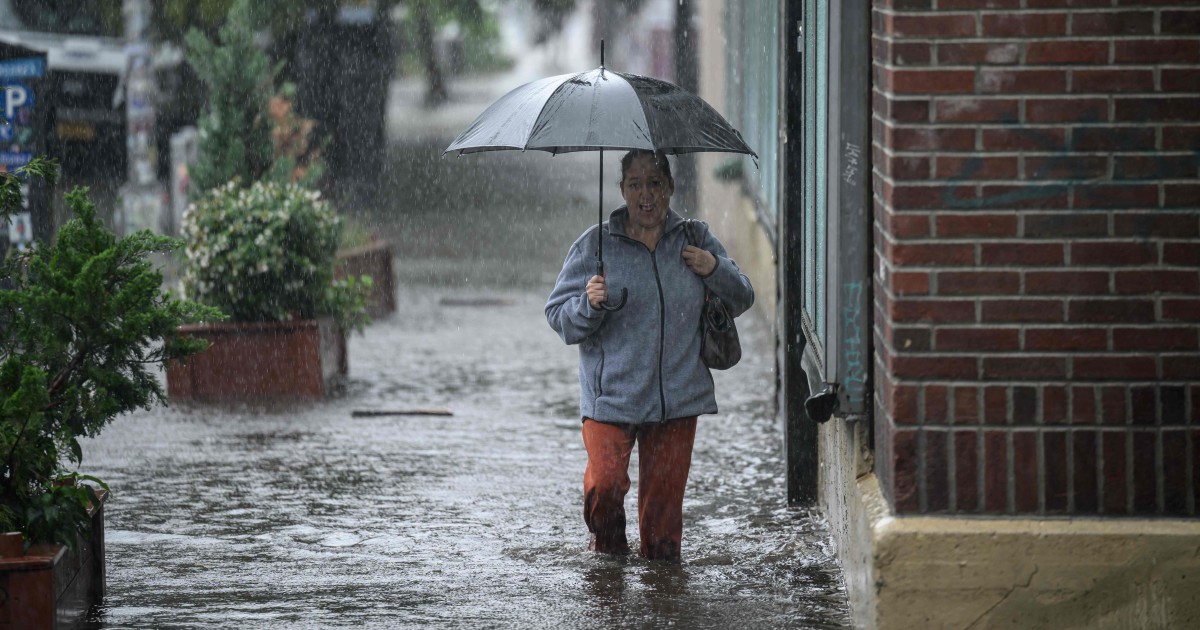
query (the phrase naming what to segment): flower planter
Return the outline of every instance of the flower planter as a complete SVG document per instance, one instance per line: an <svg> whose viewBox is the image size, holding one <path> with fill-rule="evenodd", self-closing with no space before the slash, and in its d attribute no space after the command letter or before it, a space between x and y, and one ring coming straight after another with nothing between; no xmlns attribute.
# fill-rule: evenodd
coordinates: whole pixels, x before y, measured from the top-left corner
<svg viewBox="0 0 1200 630"><path fill-rule="evenodd" d="M186 325L178 329L181 334L203 338L211 344L207 350L183 362L173 362L167 369L167 388L170 399L216 402L228 400L289 399L314 399L328 395L347 373L346 336L331 317L314 320L300 320L288 322L244 322Z"/></svg>
<svg viewBox="0 0 1200 630"><path fill-rule="evenodd" d="M367 300L367 310L370 316L377 318L391 314L395 309L395 276L393 270L394 246L388 241L375 241L370 244L338 252L335 267L335 278L340 279L350 276L369 275L373 281L373 286Z"/></svg>
<svg viewBox="0 0 1200 630"><path fill-rule="evenodd" d="M0 558L0 629L17 628L33 630L70 628L77 627L85 618L90 607L98 603L105 593L105 576L103 502L107 499L107 492L100 489L97 493L100 502L89 510L92 520L90 536L78 538L75 551L58 544L41 544L32 546L24 555Z"/></svg>

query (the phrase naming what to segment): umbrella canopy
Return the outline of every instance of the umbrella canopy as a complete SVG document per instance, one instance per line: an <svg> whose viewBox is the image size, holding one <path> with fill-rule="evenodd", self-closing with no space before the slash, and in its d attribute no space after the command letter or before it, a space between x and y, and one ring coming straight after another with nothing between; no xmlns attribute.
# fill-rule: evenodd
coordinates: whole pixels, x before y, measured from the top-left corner
<svg viewBox="0 0 1200 630"><path fill-rule="evenodd" d="M485 110L444 152L470 153L503 150L541 150L555 154L579 151L600 151L600 196L597 223L603 223L603 151L608 150L627 150L640 149L675 154L698 152L727 152L749 154L757 161L757 156L723 117L702 99L666 81L606 69L603 64L603 45L601 41L601 67L588 72L560 75L530 82L509 92ZM628 288L622 288L620 298L614 303L600 304L606 310L619 310L625 303ZM597 275L604 275L602 236L597 248Z"/></svg>
<svg viewBox="0 0 1200 630"><path fill-rule="evenodd" d="M602 66L589 72L560 75L533 81L511 91L486 109L445 151L459 154L499 150L540 150L555 153L595 150L660 150L670 154L698 152L729 152L756 155L722 116L700 98L666 81L608 70Z"/></svg>

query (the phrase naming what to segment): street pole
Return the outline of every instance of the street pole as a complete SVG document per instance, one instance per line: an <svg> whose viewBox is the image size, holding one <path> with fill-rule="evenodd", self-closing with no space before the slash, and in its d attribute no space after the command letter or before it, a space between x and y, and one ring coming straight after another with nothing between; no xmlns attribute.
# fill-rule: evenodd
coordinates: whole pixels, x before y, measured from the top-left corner
<svg viewBox="0 0 1200 630"><path fill-rule="evenodd" d="M162 226L165 217L166 189L158 179L157 125L155 104L157 94L152 65L152 49L149 37L149 26L152 8L149 0L124 0L123 11L125 22L125 55L127 60L126 99L127 179L119 194L121 200L116 223L117 233L128 234L144 228L157 232L169 231L176 226Z"/></svg>

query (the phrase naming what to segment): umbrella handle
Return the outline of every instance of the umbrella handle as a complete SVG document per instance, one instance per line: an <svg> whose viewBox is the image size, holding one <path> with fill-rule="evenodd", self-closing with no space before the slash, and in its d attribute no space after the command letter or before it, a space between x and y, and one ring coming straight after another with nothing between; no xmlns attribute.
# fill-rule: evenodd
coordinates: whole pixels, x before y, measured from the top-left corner
<svg viewBox="0 0 1200 630"><path fill-rule="evenodd" d="M621 294L619 300L614 304L607 301L599 305L604 311L616 311L621 309L625 305L628 291L626 287L621 287Z"/></svg>

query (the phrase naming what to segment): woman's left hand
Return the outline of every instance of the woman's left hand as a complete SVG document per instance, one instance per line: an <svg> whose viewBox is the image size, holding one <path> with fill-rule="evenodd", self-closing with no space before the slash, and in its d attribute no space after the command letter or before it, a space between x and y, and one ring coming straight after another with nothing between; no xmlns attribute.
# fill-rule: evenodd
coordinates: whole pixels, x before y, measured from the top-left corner
<svg viewBox="0 0 1200 630"><path fill-rule="evenodd" d="M691 245L684 246L682 255L685 262L690 269L699 276L706 277L712 274L716 267L717 263L715 256L708 251Z"/></svg>

